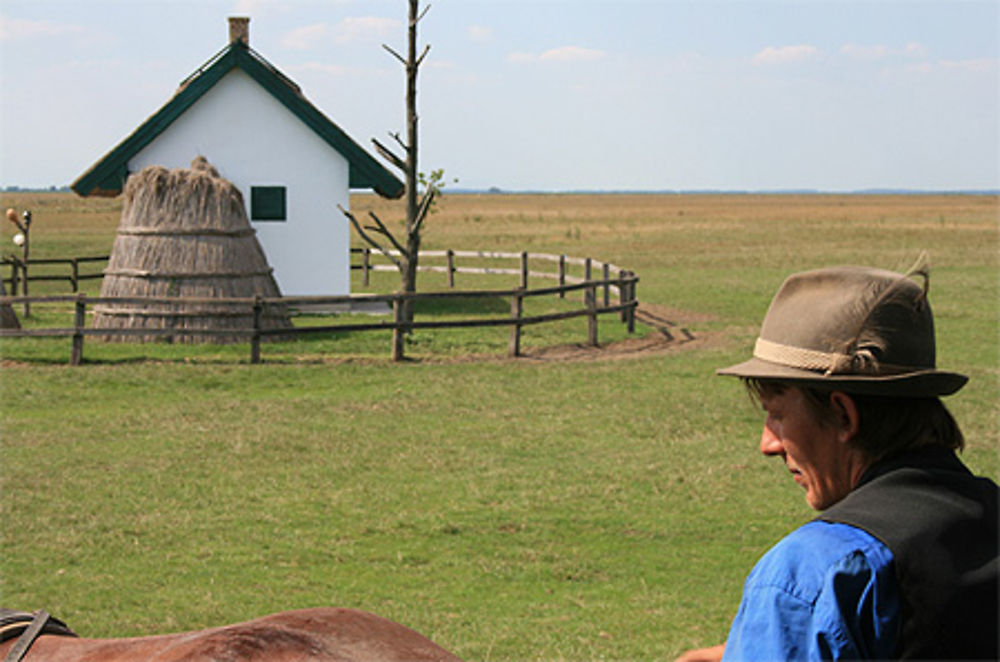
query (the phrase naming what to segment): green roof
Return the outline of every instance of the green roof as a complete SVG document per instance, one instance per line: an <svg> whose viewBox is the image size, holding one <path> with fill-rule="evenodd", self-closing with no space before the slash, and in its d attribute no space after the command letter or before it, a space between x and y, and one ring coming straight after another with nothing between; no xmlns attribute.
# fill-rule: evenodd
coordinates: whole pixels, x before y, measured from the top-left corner
<svg viewBox="0 0 1000 662"><path fill-rule="evenodd" d="M404 194L404 184L389 172L303 96L298 86L243 42L237 40L218 53L182 83L177 93L159 110L83 174L71 186L81 196L99 195L112 196L120 194L128 177L127 162L136 154L148 145L230 71L238 67L259 84L333 148L345 157L349 164L349 188L371 188L384 197L397 198Z"/></svg>

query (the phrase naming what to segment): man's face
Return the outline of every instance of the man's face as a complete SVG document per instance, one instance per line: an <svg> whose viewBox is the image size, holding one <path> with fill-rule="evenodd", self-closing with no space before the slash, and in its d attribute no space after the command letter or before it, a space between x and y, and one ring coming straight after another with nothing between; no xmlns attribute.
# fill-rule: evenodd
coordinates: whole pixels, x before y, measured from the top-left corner
<svg viewBox="0 0 1000 662"><path fill-rule="evenodd" d="M818 420L808 405L804 394L797 388L790 387L780 390L768 390L760 395L761 404L767 415L759 448L764 455L782 457L795 482L806 490L806 501L813 509L823 510L835 504L852 490L857 478L857 456L843 437L842 429L833 422Z"/></svg>

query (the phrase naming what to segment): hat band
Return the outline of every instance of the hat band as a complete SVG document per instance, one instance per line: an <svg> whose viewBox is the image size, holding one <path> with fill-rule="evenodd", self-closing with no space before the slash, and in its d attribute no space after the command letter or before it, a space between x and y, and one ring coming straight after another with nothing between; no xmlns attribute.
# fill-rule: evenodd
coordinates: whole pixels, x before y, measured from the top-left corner
<svg viewBox="0 0 1000 662"><path fill-rule="evenodd" d="M848 355L840 353L833 353L807 349L770 341L759 337L756 342L753 354L759 359L792 367L809 370L827 371L844 360L849 360Z"/></svg>

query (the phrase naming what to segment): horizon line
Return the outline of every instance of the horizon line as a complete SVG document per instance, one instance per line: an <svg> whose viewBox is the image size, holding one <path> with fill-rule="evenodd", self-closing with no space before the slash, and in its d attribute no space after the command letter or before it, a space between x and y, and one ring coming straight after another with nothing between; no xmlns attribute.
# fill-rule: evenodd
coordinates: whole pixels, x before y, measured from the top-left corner
<svg viewBox="0 0 1000 662"><path fill-rule="evenodd" d="M738 188L686 188L678 189L664 188L660 189L580 188L565 189L549 188L506 188L492 186L488 187L461 187L442 189L441 194L458 195L474 194L521 195L531 194L626 195L693 195L702 194L753 195L874 195L883 194L906 195L1000 195L1000 188L926 188L900 187L871 187L855 189L829 189L804 187ZM60 186L28 186L12 185L0 186L0 193L16 193L73 192L68 184ZM350 193L375 193L366 189L351 189Z"/></svg>

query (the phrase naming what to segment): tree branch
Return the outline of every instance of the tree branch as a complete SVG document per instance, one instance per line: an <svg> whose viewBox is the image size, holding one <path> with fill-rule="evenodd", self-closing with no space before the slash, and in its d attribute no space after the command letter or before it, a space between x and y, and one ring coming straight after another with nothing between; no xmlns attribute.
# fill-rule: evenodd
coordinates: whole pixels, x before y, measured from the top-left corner
<svg viewBox="0 0 1000 662"><path fill-rule="evenodd" d="M377 227L368 229L373 229L389 239L389 240L398 251L404 256L409 257L408 253L404 247L400 245L393 235L376 215L373 211L369 211L369 216L376 222Z"/></svg>
<svg viewBox="0 0 1000 662"><path fill-rule="evenodd" d="M399 169L405 171L405 162L397 156L377 140L373 138L372 141L379 154L393 165Z"/></svg>
<svg viewBox="0 0 1000 662"><path fill-rule="evenodd" d="M371 246L381 253L394 264L398 269L402 269L402 262L390 253L376 241L369 236L364 230L353 215L338 204L338 208L349 220L363 239Z"/></svg>
<svg viewBox="0 0 1000 662"><path fill-rule="evenodd" d="M414 19L413 23L415 24L422 20L431 7L431 6L432 5L428 4L419 15Z"/></svg>
<svg viewBox="0 0 1000 662"><path fill-rule="evenodd" d="M405 66L409 63L397 52L389 46L387 44L383 44L382 47L392 55Z"/></svg>
<svg viewBox="0 0 1000 662"><path fill-rule="evenodd" d="M418 209L416 221L414 225L414 231L419 233L424 220L428 214L434 198L437 194L437 190L434 186L430 186L425 193Z"/></svg>
<svg viewBox="0 0 1000 662"><path fill-rule="evenodd" d="M430 44L426 44L421 54L416 60L414 66L417 68L419 68L430 49Z"/></svg>
<svg viewBox="0 0 1000 662"><path fill-rule="evenodd" d="M410 152L410 147L403 141L398 132L397 132L389 134L407 154Z"/></svg>

